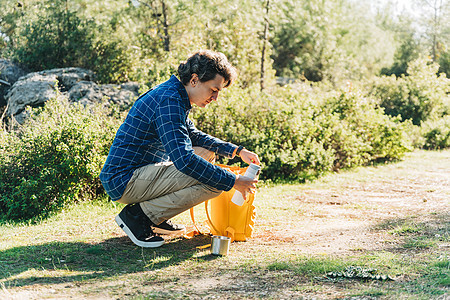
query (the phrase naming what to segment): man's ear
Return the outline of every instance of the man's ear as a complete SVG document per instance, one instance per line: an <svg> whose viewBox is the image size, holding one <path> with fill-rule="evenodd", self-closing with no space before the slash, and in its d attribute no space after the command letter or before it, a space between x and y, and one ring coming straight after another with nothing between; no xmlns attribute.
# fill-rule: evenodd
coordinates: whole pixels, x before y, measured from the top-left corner
<svg viewBox="0 0 450 300"><path fill-rule="evenodd" d="M198 84L199 79L197 74L195 73L194 72L191 76L190 82L193 87L196 86L197 82Z"/></svg>

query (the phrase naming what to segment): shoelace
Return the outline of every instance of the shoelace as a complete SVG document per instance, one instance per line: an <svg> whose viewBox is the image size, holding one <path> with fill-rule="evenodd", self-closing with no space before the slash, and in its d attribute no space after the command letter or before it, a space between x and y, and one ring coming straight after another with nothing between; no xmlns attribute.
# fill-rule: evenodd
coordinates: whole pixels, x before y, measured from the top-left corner
<svg viewBox="0 0 450 300"><path fill-rule="evenodd" d="M176 230L179 230L180 229L180 225L179 227L178 225L171 222L171 220L167 220L166 223L168 226Z"/></svg>

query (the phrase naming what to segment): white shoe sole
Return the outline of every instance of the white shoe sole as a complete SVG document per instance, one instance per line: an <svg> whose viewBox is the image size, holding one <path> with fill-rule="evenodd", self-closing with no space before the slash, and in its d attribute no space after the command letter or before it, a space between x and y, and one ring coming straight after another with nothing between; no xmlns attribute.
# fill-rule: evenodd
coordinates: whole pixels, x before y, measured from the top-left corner
<svg viewBox="0 0 450 300"><path fill-rule="evenodd" d="M148 242L141 241L137 239L128 227L123 221L118 214L115 218L115 220L119 227L123 228L122 229L132 241L132 242L138 246L146 248L154 248L162 246L164 243L164 241Z"/></svg>
<svg viewBox="0 0 450 300"><path fill-rule="evenodd" d="M182 230L172 231L163 229L151 226L154 233L166 235L175 236L181 235L180 236L186 233L186 228L180 229Z"/></svg>

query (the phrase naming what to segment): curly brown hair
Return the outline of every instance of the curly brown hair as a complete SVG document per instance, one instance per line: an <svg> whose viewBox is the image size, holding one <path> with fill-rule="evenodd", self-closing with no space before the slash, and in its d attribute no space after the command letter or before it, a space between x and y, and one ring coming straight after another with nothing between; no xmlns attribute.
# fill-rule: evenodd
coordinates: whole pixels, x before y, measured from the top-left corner
<svg viewBox="0 0 450 300"><path fill-rule="evenodd" d="M186 60L186 62L181 63L178 68L178 74L181 81L184 85L187 85L192 77L192 74L197 74L200 81L205 82L214 79L217 74L222 76L225 80L224 88L230 86L237 76L236 70L227 59L223 53L209 50L202 50L195 53Z"/></svg>

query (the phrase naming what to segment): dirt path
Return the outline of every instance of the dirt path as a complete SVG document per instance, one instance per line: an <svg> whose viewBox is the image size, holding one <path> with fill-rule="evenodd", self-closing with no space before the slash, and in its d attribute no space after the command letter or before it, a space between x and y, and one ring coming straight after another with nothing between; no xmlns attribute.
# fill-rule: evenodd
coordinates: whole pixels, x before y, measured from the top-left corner
<svg viewBox="0 0 450 300"><path fill-rule="evenodd" d="M439 226L439 222L450 221L450 151L438 153L439 159L434 159L425 153L407 161L391 165L366 169L359 177L358 173L343 177L341 181L332 181L340 179L335 175L329 181L325 180L316 188L307 189L295 195L288 196L302 213L283 224L270 224L258 228L253 241L283 241L293 244L298 251L305 253L339 253L362 250L378 250L389 247L389 241L397 238L385 231L373 230L384 226L387 229L392 228L397 222L409 220L415 224L428 224L428 226Z"/></svg>
<svg viewBox="0 0 450 300"><path fill-rule="evenodd" d="M150 299L256 299L260 298L283 299L329 299L344 298L349 289L344 285L334 284L324 285L317 289L312 283L302 282L303 278L288 270L270 270L264 267L258 269L258 261L252 271L253 256L269 252L276 257L277 253L300 255L348 256L369 251L385 251L389 252L404 251L402 236L394 234L397 227L408 223L426 233L447 235L444 241L448 241L448 226L450 218L450 150L440 152L416 152L402 162L331 175L312 184L262 189L258 212L260 216L251 239L244 243L233 243L230 255L224 259L211 260L207 254L198 253L202 259L199 263L194 256L182 263L167 267L127 273L92 280L54 283L49 285L35 284L23 287L12 287L3 293L6 299L39 299L43 298L72 299L115 299L134 298L145 295ZM248 269L244 272L240 269L243 261L248 261ZM450 250L450 244L440 243L439 247ZM118 229L116 234L124 237L122 243L128 241ZM375 299L370 296L350 299ZM165 256L163 248L157 255ZM271 196L271 189L277 193ZM359 283L354 283L357 289Z"/></svg>
<svg viewBox="0 0 450 300"><path fill-rule="evenodd" d="M380 251L405 253L404 237L394 233L407 224L420 229L423 235L440 233L446 236L447 242L450 216L450 150L434 154L423 152L414 155L403 162L371 168L362 168L360 172L332 175L304 188L277 195L284 206L266 204L271 212L266 212L267 216L277 215L272 211L283 210L290 211L290 217L283 215L278 218L267 217L255 227L254 235L246 243L234 244L233 256L244 252L273 251L276 247L280 253L286 252L298 255L320 255L343 256ZM238 274L229 273L224 276L215 277L209 273L193 280L183 280L183 284L191 285L198 289L224 289L216 296L228 298L251 297L285 299L331 299L344 298L345 291L338 284L330 286L329 290L292 292L299 283L299 278L288 271L277 273L264 273L246 277ZM441 243L439 247L450 250L450 244ZM369 297L356 297L351 299L376 299ZM280 283L279 276L285 277Z"/></svg>

